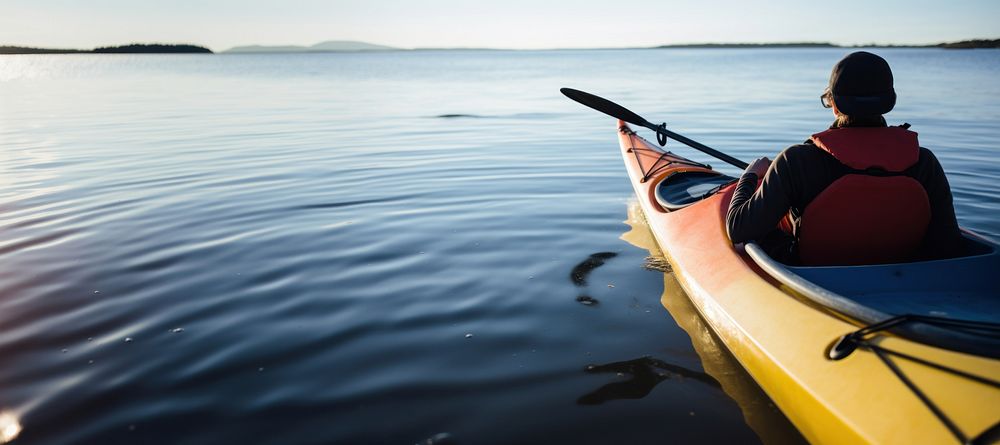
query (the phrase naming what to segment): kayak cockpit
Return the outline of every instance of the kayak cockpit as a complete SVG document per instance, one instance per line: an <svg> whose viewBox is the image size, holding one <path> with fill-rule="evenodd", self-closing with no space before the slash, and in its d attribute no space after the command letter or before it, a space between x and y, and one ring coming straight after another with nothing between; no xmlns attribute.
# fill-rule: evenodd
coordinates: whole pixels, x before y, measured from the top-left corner
<svg viewBox="0 0 1000 445"><path fill-rule="evenodd" d="M1000 249L990 243L967 236L968 241L978 246L970 255L954 258L904 263L855 266L794 267L783 264L769 257L759 245L747 243L744 250L761 269L776 280L794 290L798 296L855 321L861 326L876 324L895 317L912 316L948 320L956 320L1000 325L1000 282L995 275L1000 269ZM891 332L923 343L978 355L1000 356L1000 340L995 336L986 338L966 332L921 325L927 323L912 323Z"/></svg>
<svg viewBox="0 0 1000 445"><path fill-rule="evenodd" d="M656 186L655 197L658 204L665 209L672 211L678 210L712 195L723 187L738 180L737 179L714 171L706 170L682 170L668 174Z"/></svg>
<svg viewBox="0 0 1000 445"><path fill-rule="evenodd" d="M895 315L906 313L991 322L1000 322L1000 281L992 275L1000 271L1000 257L994 248L988 253L957 258L907 263L868 266L808 267L789 267L792 272L818 285L886 314Z"/></svg>

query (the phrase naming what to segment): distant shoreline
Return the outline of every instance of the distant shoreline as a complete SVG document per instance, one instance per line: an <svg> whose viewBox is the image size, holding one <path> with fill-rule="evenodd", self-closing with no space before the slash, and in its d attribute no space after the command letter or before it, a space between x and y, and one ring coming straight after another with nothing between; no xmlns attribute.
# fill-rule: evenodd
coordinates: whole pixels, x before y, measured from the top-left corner
<svg viewBox="0 0 1000 445"><path fill-rule="evenodd" d="M251 46L237 47L224 51L218 54L299 54L334 53L391 52L434 51L546 51L613 50L680 49L742 49L787 48L796 49L829 48L833 49L872 48L882 49L886 48L1000 49L1000 39L975 39L961 41L922 45L867 44L863 45L839 45L826 42L741 43L702 43L661 45L650 47L517 49L489 48L397 48L358 42L326 42L309 47L297 46ZM108 54L117 53L140 54L215 54L212 50L201 46L185 44L132 44L117 46L100 47L91 50L39 48L15 46L0 46L0 54ZM337 47L338 43L348 43L352 46L342 48ZM334 43L326 48L321 45Z"/></svg>
<svg viewBox="0 0 1000 445"><path fill-rule="evenodd" d="M840 45L824 42L802 42L780 43L717 43L683 44L662 45L653 48L658 49L691 48L705 49L710 48L730 49L753 48L877 48L932 48L955 49L1000 49L1000 39L989 40L985 39L975 39L962 41L922 45L906 45L878 44L874 43L862 45Z"/></svg>
<svg viewBox="0 0 1000 445"><path fill-rule="evenodd" d="M976 39L970 40L923 45L893 45L889 44L839 45L826 42L789 42L767 43L705 43L661 45L648 47L565 48L527 49L447 47L418 48L399 48L353 41L337 41L325 42L310 46L262 46L258 45L235 47L221 52L221 54L295 54L379 52L444 51L544 51L617 50L674 49L747 49L770 48L934 48L950 49L1000 48L1000 39Z"/></svg>
<svg viewBox="0 0 1000 445"><path fill-rule="evenodd" d="M131 54L167 54L190 53L212 54L213 53L210 49L196 45L182 44L131 44L127 45L100 47L91 50L69 49L57 49L11 46L0 46L0 54L120 54L124 53Z"/></svg>

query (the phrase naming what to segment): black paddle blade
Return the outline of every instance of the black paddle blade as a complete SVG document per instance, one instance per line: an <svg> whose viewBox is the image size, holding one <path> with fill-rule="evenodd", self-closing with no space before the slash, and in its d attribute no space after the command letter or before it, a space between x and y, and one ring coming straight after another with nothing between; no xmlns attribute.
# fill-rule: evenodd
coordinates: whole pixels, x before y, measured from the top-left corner
<svg viewBox="0 0 1000 445"><path fill-rule="evenodd" d="M631 111L613 102L595 95L578 90L567 88L561 88L560 91L569 98L581 104L611 116L633 124L646 127L650 127L651 124L645 119Z"/></svg>

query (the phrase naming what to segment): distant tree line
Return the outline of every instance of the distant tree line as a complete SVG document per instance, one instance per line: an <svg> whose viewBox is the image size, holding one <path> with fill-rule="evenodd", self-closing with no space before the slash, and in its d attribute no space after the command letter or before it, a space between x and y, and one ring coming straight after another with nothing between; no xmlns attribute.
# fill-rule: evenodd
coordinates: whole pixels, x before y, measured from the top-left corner
<svg viewBox="0 0 1000 445"><path fill-rule="evenodd" d="M655 48L690 48L694 49L715 48L720 48L724 49L733 48L834 48L838 46L830 43L816 42L792 42L788 43L711 43L689 44L681 44L663 45Z"/></svg>
<svg viewBox="0 0 1000 445"><path fill-rule="evenodd" d="M213 53L210 49L200 46L184 44L130 44L128 45L101 47L91 50L63 49L53 49L9 46L0 46L0 54L61 54L84 53Z"/></svg>
<svg viewBox="0 0 1000 445"><path fill-rule="evenodd" d="M866 48L933 48L956 49L995 48L1000 48L1000 39L989 40L985 39L963 41L925 45L889 45L873 43L863 45L843 46L825 42L800 42L778 43L713 43L691 44L678 44L657 46L656 49L665 48Z"/></svg>
<svg viewBox="0 0 1000 445"><path fill-rule="evenodd" d="M57 54L80 53L90 52L86 50L64 49L55 49L35 48L11 46L0 46L0 54Z"/></svg>
<svg viewBox="0 0 1000 445"><path fill-rule="evenodd" d="M973 40L949 43L942 43L935 46L950 49L962 49L985 48L1000 48L1000 39L988 40L979 39Z"/></svg>
<svg viewBox="0 0 1000 445"><path fill-rule="evenodd" d="M96 48L90 52L97 53L213 53L207 48L194 45L180 44L128 44L130 45L102 47Z"/></svg>

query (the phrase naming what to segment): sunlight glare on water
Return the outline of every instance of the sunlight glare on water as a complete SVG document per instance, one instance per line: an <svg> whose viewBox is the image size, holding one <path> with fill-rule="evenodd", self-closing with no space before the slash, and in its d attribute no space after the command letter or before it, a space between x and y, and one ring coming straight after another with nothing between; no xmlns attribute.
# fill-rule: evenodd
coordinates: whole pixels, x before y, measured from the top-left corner
<svg viewBox="0 0 1000 445"><path fill-rule="evenodd" d="M5 411L0 411L0 443L7 443L12 441L17 438L17 437L21 431L21 426L17 418L13 413Z"/></svg>

